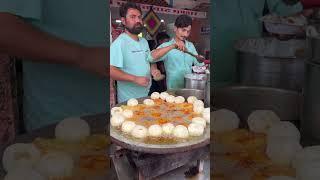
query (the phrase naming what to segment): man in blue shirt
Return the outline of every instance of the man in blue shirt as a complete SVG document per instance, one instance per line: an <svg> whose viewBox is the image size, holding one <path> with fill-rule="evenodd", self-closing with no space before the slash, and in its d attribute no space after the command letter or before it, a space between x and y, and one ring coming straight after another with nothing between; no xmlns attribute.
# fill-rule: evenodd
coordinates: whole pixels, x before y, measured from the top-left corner
<svg viewBox="0 0 320 180"><path fill-rule="evenodd" d="M157 60L163 61L165 66L167 87L169 89L180 89L185 87L184 82L184 75L192 73L192 65L203 65L203 63L198 62L198 60L194 57L189 54L185 53L182 51L175 49L173 49ZM174 27L175 37L169 41L162 44L157 48L169 47L173 44L178 43L184 44L186 50L190 52L195 55L199 55L198 54L192 42L188 41L187 39L190 35L192 23L192 18L187 15L179 15L176 20Z"/></svg>

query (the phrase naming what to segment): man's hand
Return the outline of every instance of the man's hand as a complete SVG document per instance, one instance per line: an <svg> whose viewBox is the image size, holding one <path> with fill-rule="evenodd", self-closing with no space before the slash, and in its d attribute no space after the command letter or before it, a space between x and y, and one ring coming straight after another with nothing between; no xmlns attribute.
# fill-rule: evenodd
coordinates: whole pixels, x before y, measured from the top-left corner
<svg viewBox="0 0 320 180"><path fill-rule="evenodd" d="M151 68L151 75L155 78L159 77L161 74L160 70L156 68Z"/></svg>
<svg viewBox="0 0 320 180"><path fill-rule="evenodd" d="M137 76L135 77L133 82L137 84L138 85L146 87L148 86L150 82L150 78L141 76Z"/></svg>
<svg viewBox="0 0 320 180"><path fill-rule="evenodd" d="M161 71L159 69L155 68L156 69L151 69L151 75L152 75L154 80L157 81L163 80L165 77L165 75L161 74Z"/></svg>

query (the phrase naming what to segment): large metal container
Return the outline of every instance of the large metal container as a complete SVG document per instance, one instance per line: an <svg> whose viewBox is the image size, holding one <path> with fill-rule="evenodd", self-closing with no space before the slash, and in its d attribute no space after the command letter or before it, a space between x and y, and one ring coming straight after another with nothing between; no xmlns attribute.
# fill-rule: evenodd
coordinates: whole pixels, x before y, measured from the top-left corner
<svg viewBox="0 0 320 180"><path fill-rule="evenodd" d="M207 73L207 79L205 91L204 90L204 95L205 99L204 99L206 106L210 106L211 105L210 102L211 97L210 84L210 73Z"/></svg>
<svg viewBox="0 0 320 180"><path fill-rule="evenodd" d="M303 110L301 120L302 140L308 145L320 144L320 94L319 96L320 90L320 65L312 62L310 61L306 61L305 81L305 85L303 91L303 97L304 95L303 104Z"/></svg>
<svg viewBox="0 0 320 180"><path fill-rule="evenodd" d="M286 43L286 42L279 41L279 47L283 48L280 51L275 48L269 46L269 49L275 49L276 54L273 56L260 55L264 52L261 49L254 53L254 50L244 51L246 50L238 49L238 60L237 64L238 78L238 82L243 85L254 86L261 86L268 87L279 88L298 91L302 91L304 72L304 61L305 57L298 57L294 55L290 57L286 57L285 55L281 56L282 50L285 50L287 46L287 48L292 50L295 43L290 42ZM305 41L292 41L295 42L299 42L303 48L306 48L306 44ZM303 52L299 54L306 55L303 53L304 49L300 49L296 48L298 49L293 53ZM252 46L253 50L255 48L260 49ZM249 45L246 49L250 49ZM283 53L291 54L287 52ZM236 42L240 43L241 41Z"/></svg>
<svg viewBox="0 0 320 180"><path fill-rule="evenodd" d="M194 73L190 74L186 74L184 78L185 82L185 88L188 89L194 89L205 90L207 78L207 75L205 74L199 74Z"/></svg>
<svg viewBox="0 0 320 180"><path fill-rule="evenodd" d="M320 36L318 37L309 37L307 38L308 46L308 51L310 54L310 59L315 62L320 63Z"/></svg>
<svg viewBox="0 0 320 180"><path fill-rule="evenodd" d="M255 110L272 110L279 116L281 120L284 120L292 122L299 127L300 112L301 106L301 94L295 91L286 90L282 89L261 87L247 86L227 86L225 87L219 87L214 89L214 108L220 109L225 108L235 112L239 117L241 121L242 126L246 127L247 125L246 121L251 112Z"/></svg>

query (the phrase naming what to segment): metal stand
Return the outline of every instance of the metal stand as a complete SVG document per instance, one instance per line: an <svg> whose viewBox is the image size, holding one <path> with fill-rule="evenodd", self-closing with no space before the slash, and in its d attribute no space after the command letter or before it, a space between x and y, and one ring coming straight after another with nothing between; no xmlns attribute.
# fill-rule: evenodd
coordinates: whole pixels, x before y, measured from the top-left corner
<svg viewBox="0 0 320 180"><path fill-rule="evenodd" d="M196 166L198 173L203 172L204 168L204 161L202 158L210 152L209 147L205 147L190 151L181 153L158 155L160 154L148 154L131 151L126 149L122 149L114 145L112 145L110 153L115 169L117 176L119 180L132 180L133 178L139 180L149 180L168 173L191 162L196 162Z"/></svg>

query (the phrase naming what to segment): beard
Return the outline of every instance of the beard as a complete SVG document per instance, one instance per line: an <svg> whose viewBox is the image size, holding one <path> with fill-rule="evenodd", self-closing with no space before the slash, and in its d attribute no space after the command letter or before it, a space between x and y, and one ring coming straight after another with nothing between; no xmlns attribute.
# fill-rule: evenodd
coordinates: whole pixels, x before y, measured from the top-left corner
<svg viewBox="0 0 320 180"><path fill-rule="evenodd" d="M134 27L130 28L126 26L125 27L126 30L132 34L133 34L137 35L141 33L144 27L143 28L142 24L138 23L139 24L134 25Z"/></svg>
<svg viewBox="0 0 320 180"><path fill-rule="evenodd" d="M179 39L182 41L184 41L188 38L183 36L182 36L181 35Z"/></svg>

